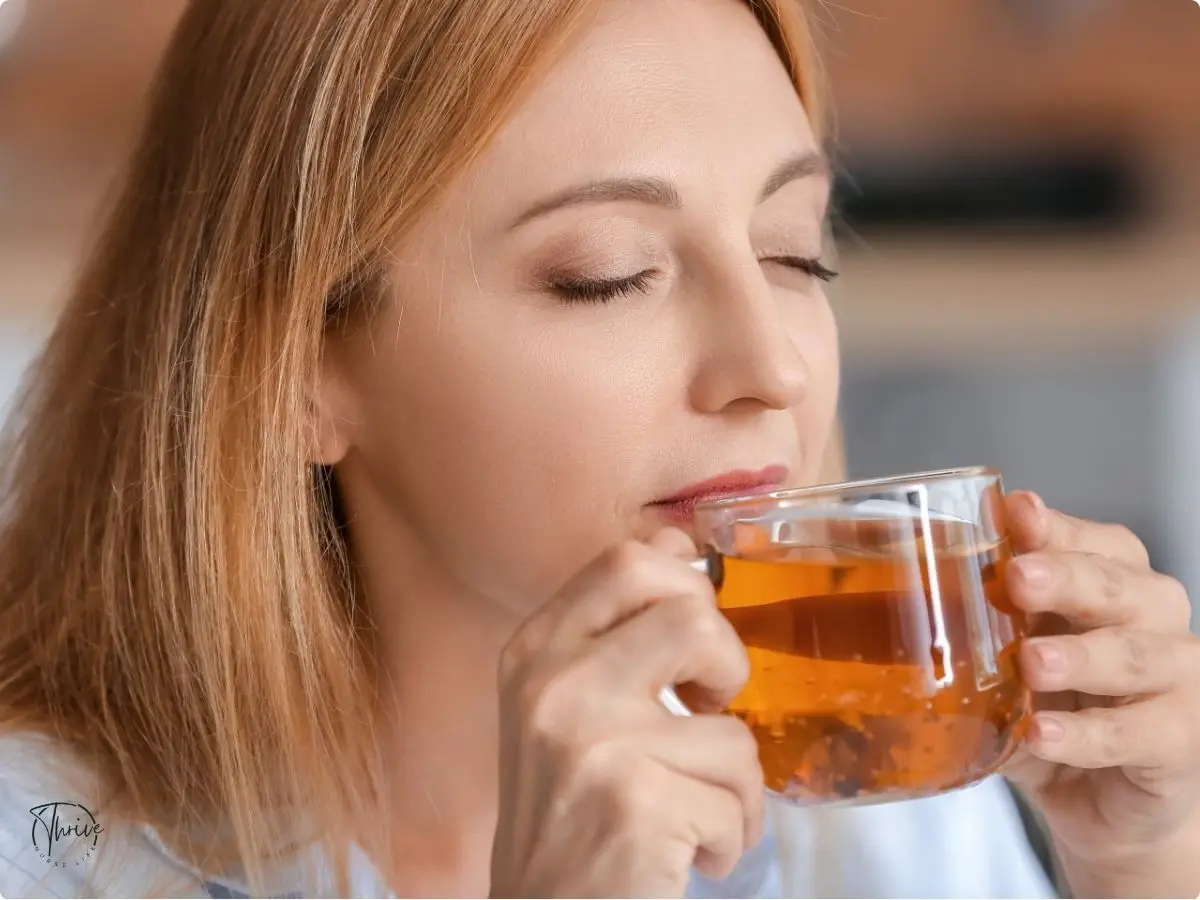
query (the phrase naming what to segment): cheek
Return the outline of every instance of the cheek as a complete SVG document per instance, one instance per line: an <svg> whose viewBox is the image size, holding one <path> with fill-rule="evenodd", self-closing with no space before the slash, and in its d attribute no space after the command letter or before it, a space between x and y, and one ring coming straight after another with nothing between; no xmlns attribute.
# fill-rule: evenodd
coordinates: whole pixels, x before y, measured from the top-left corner
<svg viewBox="0 0 1200 900"><path fill-rule="evenodd" d="M636 506L637 447L643 445L648 418L648 373L618 356L591 352L591 344L554 331L511 323L490 328L449 327L374 358L365 376L367 405L358 450L387 514L403 522L425 548L436 548L440 565L476 591L519 609L530 609L604 547L622 537Z"/></svg>

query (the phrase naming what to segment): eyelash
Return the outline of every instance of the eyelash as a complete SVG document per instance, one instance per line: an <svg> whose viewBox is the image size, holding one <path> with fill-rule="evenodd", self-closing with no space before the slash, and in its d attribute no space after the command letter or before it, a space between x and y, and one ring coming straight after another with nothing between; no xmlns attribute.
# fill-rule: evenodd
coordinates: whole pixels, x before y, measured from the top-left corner
<svg viewBox="0 0 1200 900"><path fill-rule="evenodd" d="M582 279L557 281L552 288L566 304L595 304L606 303L616 299L646 293L654 279L656 272L652 269L648 269L631 276L619 279L603 280L592 280Z"/></svg>
<svg viewBox="0 0 1200 900"><path fill-rule="evenodd" d="M628 277L608 280L563 280L554 284L553 289L566 304L601 304L647 292L656 274L655 270L649 269ZM825 266L819 259L793 256L766 257L762 262L773 262L805 273L823 282L829 282L837 278L839 273Z"/></svg>
<svg viewBox="0 0 1200 900"><path fill-rule="evenodd" d="M790 256L778 256L764 259L763 262L773 262L805 273L823 282L831 282L839 276L838 272L827 267L818 258L813 258Z"/></svg>

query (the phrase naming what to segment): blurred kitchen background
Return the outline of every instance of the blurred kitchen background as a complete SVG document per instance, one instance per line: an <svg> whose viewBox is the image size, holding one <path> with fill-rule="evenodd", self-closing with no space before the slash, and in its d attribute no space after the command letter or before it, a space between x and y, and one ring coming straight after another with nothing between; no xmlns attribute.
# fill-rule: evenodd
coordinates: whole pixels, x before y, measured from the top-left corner
<svg viewBox="0 0 1200 900"><path fill-rule="evenodd" d="M1185 581L1200 602L1200 22L1196 0L840 0L813 5L836 113L834 149L840 169L836 219L842 277L833 293L842 324L845 370L843 403L851 474L864 476L985 462L1005 471L1009 487L1034 487L1052 503L1082 516L1125 522L1144 536L1158 565ZM177 0L0 0L0 402L5 401L59 309L107 188L134 135L147 82L181 5Z"/></svg>

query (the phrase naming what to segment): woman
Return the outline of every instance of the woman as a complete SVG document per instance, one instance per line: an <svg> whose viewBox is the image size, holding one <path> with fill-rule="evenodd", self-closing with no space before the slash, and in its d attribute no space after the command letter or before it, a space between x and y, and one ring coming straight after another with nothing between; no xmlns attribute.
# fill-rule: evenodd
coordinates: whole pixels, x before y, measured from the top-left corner
<svg viewBox="0 0 1200 900"><path fill-rule="evenodd" d="M6 739L4 891L206 894L328 892L519 896L766 894L780 889L778 855L800 891L1047 895L1001 781L929 801L799 818L762 842L762 776L743 726L718 714L672 719L653 699L663 683L690 683L699 704L716 711L745 678L745 656L689 560L697 551L660 502L732 469L760 473L758 487L815 482L834 419L838 365L821 242L827 187L803 22L791 4L726 0L480 0L203 1L188 10L167 56L147 128L108 228L34 379L13 456L1 567L0 696ZM1029 643L1022 663L1057 712L1041 713L1013 779L1044 816L1067 878L1082 896L1194 894L1200 887L1195 645L1179 585L1149 570L1141 543L1122 529L1074 520L1018 493L1011 510L1025 555L1012 584L1025 609L1062 615L1078 632ZM966 874L940 858L939 838L957 833Z"/></svg>

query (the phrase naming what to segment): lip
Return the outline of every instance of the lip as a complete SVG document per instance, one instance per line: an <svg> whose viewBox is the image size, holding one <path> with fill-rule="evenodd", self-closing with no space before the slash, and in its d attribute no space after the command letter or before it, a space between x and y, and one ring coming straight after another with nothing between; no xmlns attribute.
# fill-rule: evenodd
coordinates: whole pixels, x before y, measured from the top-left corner
<svg viewBox="0 0 1200 900"><path fill-rule="evenodd" d="M649 506L662 512L672 519L683 522L691 522L696 505L709 500L722 499L777 490L786 482L789 471L786 466L772 465L759 470L734 470L688 486L669 496L653 502Z"/></svg>

